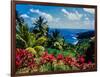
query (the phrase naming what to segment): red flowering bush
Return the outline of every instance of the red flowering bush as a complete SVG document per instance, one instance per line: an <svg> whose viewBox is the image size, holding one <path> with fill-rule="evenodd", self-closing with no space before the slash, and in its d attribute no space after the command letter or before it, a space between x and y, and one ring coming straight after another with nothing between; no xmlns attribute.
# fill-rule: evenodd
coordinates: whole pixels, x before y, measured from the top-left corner
<svg viewBox="0 0 100 77"><path fill-rule="evenodd" d="M27 67L32 67L34 64L34 60L33 55L29 52L23 49L16 49L16 68Z"/></svg>
<svg viewBox="0 0 100 77"><path fill-rule="evenodd" d="M58 54L57 57L58 60L63 60L64 58L65 57L61 54Z"/></svg>
<svg viewBox="0 0 100 77"><path fill-rule="evenodd" d="M95 67L95 63L94 65L90 60L88 63L85 63L85 59L83 55L79 55L77 58L69 56L64 57L62 54L58 54L56 57L52 54L50 54L46 51L42 53L42 55L37 57L33 54L30 52L24 49L18 49L17 47L16 52L16 68L21 70L23 69L24 71L22 72L25 72L24 68L27 69L27 72L39 72L43 71L41 72L60 70L66 71L69 70L80 70L78 69L82 70L87 69L91 69Z"/></svg>
<svg viewBox="0 0 100 77"><path fill-rule="evenodd" d="M79 55L81 56L78 56L78 62L81 64L85 62L85 57L83 55Z"/></svg>
<svg viewBox="0 0 100 77"><path fill-rule="evenodd" d="M84 70L85 69L91 69L95 67L95 64L90 61L89 60L87 64L85 61L85 56L83 55L79 55L81 56L78 56L77 60L78 66L79 68Z"/></svg>
<svg viewBox="0 0 100 77"><path fill-rule="evenodd" d="M73 65L75 62L76 61L72 58L68 56L65 58L66 63L70 65Z"/></svg>
<svg viewBox="0 0 100 77"><path fill-rule="evenodd" d="M47 62L51 62L55 60L56 59L53 54L48 54L48 52L44 52L44 53L41 58L41 63L43 63L43 64Z"/></svg>

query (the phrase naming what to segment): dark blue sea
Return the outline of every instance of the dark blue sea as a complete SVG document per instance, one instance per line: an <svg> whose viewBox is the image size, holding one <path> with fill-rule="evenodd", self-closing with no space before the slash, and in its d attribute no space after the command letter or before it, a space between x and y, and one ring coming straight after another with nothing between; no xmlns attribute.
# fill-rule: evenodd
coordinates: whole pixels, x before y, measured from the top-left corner
<svg viewBox="0 0 100 77"><path fill-rule="evenodd" d="M73 44L77 44L78 43L78 39L76 37L78 33L80 33L89 31L93 31L94 30L82 29L56 29L57 30L59 31L61 36L65 38L66 42ZM55 29L50 29L49 28L49 33L50 33L55 30Z"/></svg>

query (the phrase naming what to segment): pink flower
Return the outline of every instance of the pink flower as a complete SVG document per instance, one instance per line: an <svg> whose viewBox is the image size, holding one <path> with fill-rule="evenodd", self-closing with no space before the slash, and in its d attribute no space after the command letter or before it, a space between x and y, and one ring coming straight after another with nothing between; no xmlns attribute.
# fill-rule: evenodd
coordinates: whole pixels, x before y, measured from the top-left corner
<svg viewBox="0 0 100 77"><path fill-rule="evenodd" d="M92 64L92 62L90 61L88 61L88 64Z"/></svg>

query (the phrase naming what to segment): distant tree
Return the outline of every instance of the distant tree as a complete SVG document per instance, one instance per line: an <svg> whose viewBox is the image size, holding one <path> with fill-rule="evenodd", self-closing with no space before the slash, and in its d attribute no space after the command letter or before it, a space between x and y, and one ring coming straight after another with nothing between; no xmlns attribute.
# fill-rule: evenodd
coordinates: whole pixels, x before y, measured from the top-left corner
<svg viewBox="0 0 100 77"><path fill-rule="evenodd" d="M77 36L78 39L89 39L94 36L95 36L95 32L93 31L88 31L86 32L78 33Z"/></svg>
<svg viewBox="0 0 100 77"><path fill-rule="evenodd" d="M48 47L54 48L62 50L64 47L65 49L66 44L64 38L65 37L61 37L60 32L56 29L50 34L49 34L48 38L49 36L48 41Z"/></svg>
<svg viewBox="0 0 100 77"><path fill-rule="evenodd" d="M21 16L20 18L20 13L19 15L18 11L16 11L16 26L19 25L21 26L24 22L24 20Z"/></svg>

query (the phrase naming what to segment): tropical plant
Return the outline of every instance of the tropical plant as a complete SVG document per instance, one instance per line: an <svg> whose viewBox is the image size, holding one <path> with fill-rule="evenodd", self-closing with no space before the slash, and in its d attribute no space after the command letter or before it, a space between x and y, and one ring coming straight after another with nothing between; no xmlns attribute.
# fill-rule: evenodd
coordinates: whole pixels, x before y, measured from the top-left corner
<svg viewBox="0 0 100 77"><path fill-rule="evenodd" d="M47 36L48 32L48 27L47 22L44 18L40 16L40 17L33 22L33 26L34 24L35 26L33 29L33 33L37 34L36 37L39 38L41 36Z"/></svg>
<svg viewBox="0 0 100 77"><path fill-rule="evenodd" d="M61 54L65 57L66 56L76 57L77 53L75 52L73 51L75 50L66 50L62 51L57 49L48 48L47 50L49 54L54 54L54 56L58 56L56 55Z"/></svg>
<svg viewBox="0 0 100 77"><path fill-rule="evenodd" d="M85 54L85 52L88 48L90 46L90 42L89 39L81 39L83 40L79 40L79 42L76 46L76 51L80 54Z"/></svg>
<svg viewBox="0 0 100 77"><path fill-rule="evenodd" d="M16 27L16 47L19 48L23 48L32 47L35 43L35 35L34 34L29 32L29 29L27 25L24 21L24 19L19 16L17 12L16 19L16 24L17 22Z"/></svg>
<svg viewBox="0 0 100 77"><path fill-rule="evenodd" d="M39 17L39 19L34 22L35 25L34 30L37 30L38 28L39 33L37 33L37 34L29 32L29 28L26 23L25 23L23 18L21 18L17 13L16 18L16 24L17 22L16 27L16 47L18 48L22 48L33 47L37 45L45 45L45 43L47 39L47 37L46 36L42 36L37 38L36 35L37 37L40 32L40 34L44 35L46 33L47 35L47 27L48 29L47 22L43 19L45 18Z"/></svg>
<svg viewBox="0 0 100 77"><path fill-rule="evenodd" d="M63 54L61 54L61 53L56 56L55 56L52 54L50 54L46 51L40 55L38 57L34 56L33 49L28 48L28 50L22 49L17 48L16 51L16 70L17 72L15 73L28 73L39 72L43 72L58 71L64 71L79 70L90 69L94 68L95 64L91 62L85 63L85 57L82 55L81 55L78 57L77 58L70 56L66 55L68 56L63 56ZM32 52L30 51L31 49L32 51Z"/></svg>
<svg viewBox="0 0 100 77"><path fill-rule="evenodd" d="M34 34L29 32L25 29L23 29L27 27L24 26L22 27L21 28L18 32L17 30L16 37L16 47L20 48L24 48L31 47L35 44L35 38Z"/></svg>
<svg viewBox="0 0 100 77"><path fill-rule="evenodd" d="M66 46L65 41L63 37L61 37L60 32L58 30L54 30L48 37L48 47L54 48L58 49L63 50L64 47Z"/></svg>
<svg viewBox="0 0 100 77"><path fill-rule="evenodd" d="M26 51L27 51L33 54L33 55L37 55L37 51L33 48L32 47L28 47L27 49L26 47Z"/></svg>
<svg viewBox="0 0 100 77"><path fill-rule="evenodd" d="M46 36L42 36L36 40L36 45L40 45L45 46L46 40L47 42L47 37Z"/></svg>
<svg viewBox="0 0 100 77"><path fill-rule="evenodd" d="M39 56L42 55L43 51L44 53L45 48L42 46L35 46L34 48L37 52L37 53Z"/></svg>
<svg viewBox="0 0 100 77"><path fill-rule="evenodd" d="M23 49L16 49L16 68L29 67L31 67L35 64L33 54L32 54L29 52Z"/></svg>

